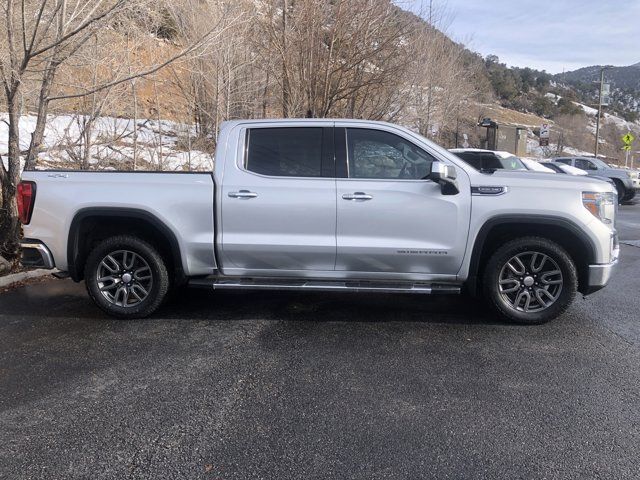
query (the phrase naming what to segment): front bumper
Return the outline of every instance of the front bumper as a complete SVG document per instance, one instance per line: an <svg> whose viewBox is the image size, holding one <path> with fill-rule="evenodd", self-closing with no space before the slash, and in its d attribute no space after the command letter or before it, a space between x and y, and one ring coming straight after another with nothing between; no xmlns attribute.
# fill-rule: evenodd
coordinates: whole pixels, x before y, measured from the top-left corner
<svg viewBox="0 0 640 480"><path fill-rule="evenodd" d="M21 262L22 266L32 268L38 268L51 269L55 268L55 262L53 256L45 244L38 240L24 239L21 243Z"/></svg>
<svg viewBox="0 0 640 480"><path fill-rule="evenodd" d="M620 249L619 246L617 234L613 233L611 241L611 262L606 264L597 264L588 266L588 283L587 287L583 293L586 295L593 293L603 288L608 284L615 266L618 262Z"/></svg>
<svg viewBox="0 0 640 480"><path fill-rule="evenodd" d="M630 190L636 189L635 188L634 183L632 179L630 178L623 178L621 180L625 189Z"/></svg>

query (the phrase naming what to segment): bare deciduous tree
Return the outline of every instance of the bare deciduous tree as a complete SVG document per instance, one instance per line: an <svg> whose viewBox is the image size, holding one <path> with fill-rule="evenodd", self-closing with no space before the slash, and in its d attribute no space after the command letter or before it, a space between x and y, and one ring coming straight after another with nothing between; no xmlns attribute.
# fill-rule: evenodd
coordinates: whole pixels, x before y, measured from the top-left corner
<svg viewBox="0 0 640 480"><path fill-rule="evenodd" d="M76 0L39 1L7 0L3 9L2 21L6 27L4 46L0 52L0 73L8 114L9 131L7 168L0 161L0 182L2 186L2 209L0 217L0 230L5 234L0 247L0 253L14 258L18 252L19 223L15 195L20 173L20 135L19 124L21 109L22 88L27 76L39 73L39 99L37 105L37 121L26 156L27 164L32 163L43 139L47 113L53 81L60 65L70 58L91 36L96 29L127 4L124 0L109 1L103 0L86 1Z"/></svg>
<svg viewBox="0 0 640 480"><path fill-rule="evenodd" d="M52 101L86 97L112 88L134 79L150 75L199 49L216 34L222 34L222 30L215 24L176 53L140 71L122 73L117 71L99 84L81 86L79 91L52 92L57 74L61 66L78 53L96 33L128 16L135 16L147 10L156 3L148 0L6 0L0 20L6 26L5 41L0 43L0 76L8 113L8 144L7 167L0 160L0 182L2 189L0 217L0 255L17 258L20 226L15 195L21 167L20 134L19 123L22 107L23 87L29 77L35 78L38 92L35 104L36 122L29 146L24 155L26 168L34 166L43 141L49 106Z"/></svg>

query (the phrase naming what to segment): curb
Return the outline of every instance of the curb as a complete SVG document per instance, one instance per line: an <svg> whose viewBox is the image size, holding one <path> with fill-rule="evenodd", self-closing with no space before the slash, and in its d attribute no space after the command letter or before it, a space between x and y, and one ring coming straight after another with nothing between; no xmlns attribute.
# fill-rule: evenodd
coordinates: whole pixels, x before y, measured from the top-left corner
<svg viewBox="0 0 640 480"><path fill-rule="evenodd" d="M29 279L42 277L50 275L58 271L55 269L37 269L24 272L21 272L0 277L0 288L8 287L12 285Z"/></svg>

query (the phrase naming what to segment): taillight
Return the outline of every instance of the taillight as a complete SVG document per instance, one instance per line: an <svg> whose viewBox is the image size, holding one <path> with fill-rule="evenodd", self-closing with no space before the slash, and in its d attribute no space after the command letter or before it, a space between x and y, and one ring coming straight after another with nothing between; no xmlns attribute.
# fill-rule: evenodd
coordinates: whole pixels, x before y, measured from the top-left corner
<svg viewBox="0 0 640 480"><path fill-rule="evenodd" d="M17 191L17 204L20 221L25 225L29 224L32 215L34 203L35 202L36 186L35 182L27 181L23 181L18 184Z"/></svg>

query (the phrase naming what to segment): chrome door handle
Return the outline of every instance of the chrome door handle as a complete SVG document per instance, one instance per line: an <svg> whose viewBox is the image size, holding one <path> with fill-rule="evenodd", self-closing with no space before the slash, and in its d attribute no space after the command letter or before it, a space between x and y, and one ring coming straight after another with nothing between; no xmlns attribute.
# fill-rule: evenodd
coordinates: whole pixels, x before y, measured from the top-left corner
<svg viewBox="0 0 640 480"><path fill-rule="evenodd" d="M228 196L232 198L239 198L246 199L255 198L259 195L257 193L248 191L249 190L241 190L237 192L230 192L229 191Z"/></svg>
<svg viewBox="0 0 640 480"><path fill-rule="evenodd" d="M363 192L355 192L352 194L344 194L343 193L342 198L346 200L371 200L374 196L367 194Z"/></svg>

